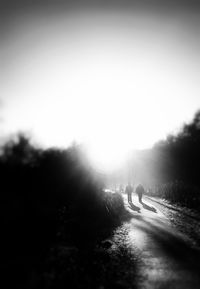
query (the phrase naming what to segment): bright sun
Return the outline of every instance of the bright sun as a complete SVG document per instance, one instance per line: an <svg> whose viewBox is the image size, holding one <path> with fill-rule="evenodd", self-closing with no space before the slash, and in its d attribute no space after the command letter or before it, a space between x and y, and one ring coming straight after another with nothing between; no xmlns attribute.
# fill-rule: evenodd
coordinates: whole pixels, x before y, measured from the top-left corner
<svg viewBox="0 0 200 289"><path fill-rule="evenodd" d="M59 97L53 97L46 107L44 106L46 120L44 121L42 114L36 121L41 131L41 138L48 144L56 140L58 145L63 144L67 141L66 136L71 140L85 143L87 145L91 160L98 167L104 169L112 169L121 164L130 149L147 147L151 145L155 138L154 132L149 130L149 126L157 127L156 134L160 129L157 120L159 112L155 112L157 107L154 102L158 98L160 86L152 87L155 77L158 77L158 71L147 72L143 66L143 72L141 72L141 68L139 63L132 64L129 59L124 57L120 59L116 55L107 53L102 55L98 53L92 58L90 54L90 60L85 61L80 58L78 67L74 67L66 78L68 82L67 86L63 86ZM55 85L61 88L65 80L57 79ZM146 96L150 91L151 95L155 91L149 100ZM144 79L144 75L149 76ZM156 104L159 105L158 99Z"/></svg>
<svg viewBox="0 0 200 289"><path fill-rule="evenodd" d="M164 136L163 131L165 131L165 123L157 120L161 117L160 107L164 104L160 98L162 88L165 84L161 75L159 67L152 63L150 59L146 59L146 65L144 65L143 53L137 54L137 58L134 60L124 55L124 51L120 53L115 54L108 49L103 53L96 48L93 55L91 51L85 52L84 57L76 58L76 62L71 63L70 69L62 68L57 78L51 67L44 72L43 81L38 93L38 86L36 91L32 90L33 95L39 95L38 100L36 98L31 105L31 109L21 112L21 121L25 119L32 121L33 131L37 129L36 134L42 143L48 146L55 145L62 146L67 145L73 141L83 142L87 145L92 162L100 168L109 170L121 164L130 149L150 147L158 136ZM29 104L29 99L27 99L27 107ZM40 98L40 95L48 95ZM37 107L43 108L37 111ZM19 122L18 126L23 126ZM170 126L170 119L168 123Z"/></svg>
<svg viewBox="0 0 200 289"><path fill-rule="evenodd" d="M167 38L177 36L169 33L163 33L152 20L149 24L142 20L143 26L137 18L124 16L109 17L93 16L90 20L86 15L81 18L79 14L77 17L65 17L54 22L52 19L44 25L36 23L30 27L23 25L20 29L16 41L13 45L13 55L17 55L12 64L12 78L8 77L5 83L5 89L2 93L6 99L7 106L4 110L6 120L4 126L5 131L14 132L20 129L31 131L37 140L46 146L55 146L64 147L68 146L74 141L87 145L91 160L97 166L103 169L111 169L122 163L129 150L146 148L151 146L154 142L164 137L173 129L180 125L180 120L186 119L193 110L189 96L195 93L188 84L188 75L194 78L185 61L185 55L176 55L169 45L171 40L173 44L175 40ZM25 51L20 51L30 41L30 47ZM30 39L26 42L26 35L31 35ZM169 101L171 96L174 101ZM180 44L181 49L185 46Z"/></svg>

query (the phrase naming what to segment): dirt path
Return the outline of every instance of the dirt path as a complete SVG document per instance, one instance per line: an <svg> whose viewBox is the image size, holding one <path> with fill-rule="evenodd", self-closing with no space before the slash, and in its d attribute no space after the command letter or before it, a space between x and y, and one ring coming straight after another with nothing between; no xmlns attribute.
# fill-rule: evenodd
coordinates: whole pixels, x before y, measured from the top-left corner
<svg viewBox="0 0 200 289"><path fill-rule="evenodd" d="M141 205L138 201L135 195L133 198L133 205L129 205L125 199L126 206L132 216L131 221L126 224L128 227L129 241L128 245L133 254L137 256L139 261L137 265L137 284L136 288L146 288L150 289L163 288L169 288L193 289L200 288L200 252L192 248L190 239L186 235L179 232L173 227L170 222L156 205L152 205L146 198Z"/></svg>
<svg viewBox="0 0 200 289"><path fill-rule="evenodd" d="M106 240L100 241L93 247L88 246L79 248L74 246L70 246L63 242L56 244L51 249L42 269L37 272L26 288L34 288L59 289L68 288L72 289L76 288L89 289L200 289L200 252L193 245L191 240L186 233L181 233L171 221L170 217L172 209L166 206L164 211L162 205L144 198L143 203L139 203L136 196L133 197L133 205L127 203L126 196L124 196L125 204L130 216L124 223L117 227L113 233ZM177 218L177 214L173 214L173 219ZM179 222L181 222L181 216L179 216Z"/></svg>

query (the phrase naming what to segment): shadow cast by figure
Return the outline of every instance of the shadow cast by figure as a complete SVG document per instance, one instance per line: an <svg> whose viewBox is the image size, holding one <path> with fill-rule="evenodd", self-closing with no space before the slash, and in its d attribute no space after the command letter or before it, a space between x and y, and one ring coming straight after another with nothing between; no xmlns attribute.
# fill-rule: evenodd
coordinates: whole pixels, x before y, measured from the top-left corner
<svg viewBox="0 0 200 289"><path fill-rule="evenodd" d="M185 216L198 221L199 220L200 222L200 217L198 216L194 216L189 214L182 209L182 206L181 208L175 207L173 207L172 203L170 206L165 203L159 201L154 199L152 199L149 197L147 197L149 200L154 202L160 205L161 205L166 208L172 210L176 212L181 212L181 214L185 215Z"/></svg>
<svg viewBox="0 0 200 289"><path fill-rule="evenodd" d="M182 237L182 236L175 231L171 230L171 227L166 226L163 222L156 219L150 221L143 218L142 215L138 215L133 217L139 221L135 226L144 233L151 234L153 242L157 242L164 252L179 264L181 264L187 268L193 273L197 272L199 277L200 264L199 266L200 252L199 248L192 247L190 242Z"/></svg>
<svg viewBox="0 0 200 289"><path fill-rule="evenodd" d="M130 208L134 211L138 211L136 212L140 213L140 207L135 206L132 202L132 201L127 202L129 203L129 208Z"/></svg>
<svg viewBox="0 0 200 289"><path fill-rule="evenodd" d="M157 213L156 209L152 206L150 206L145 203L141 200L139 202L142 204L143 208L153 212L156 213Z"/></svg>

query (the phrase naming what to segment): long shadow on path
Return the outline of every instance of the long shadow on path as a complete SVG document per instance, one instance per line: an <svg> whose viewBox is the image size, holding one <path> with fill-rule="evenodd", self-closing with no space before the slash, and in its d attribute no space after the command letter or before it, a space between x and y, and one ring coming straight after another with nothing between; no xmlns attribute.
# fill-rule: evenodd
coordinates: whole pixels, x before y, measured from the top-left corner
<svg viewBox="0 0 200 289"><path fill-rule="evenodd" d="M198 216L194 216L186 213L182 208L175 207L172 205L170 206L163 202L157 201L159 200L152 199L149 197L147 197L149 200L154 202L160 205L162 205L162 206L171 210L179 212L184 215L190 218L198 221L199 220L200 222L200 218Z"/></svg>
<svg viewBox="0 0 200 289"><path fill-rule="evenodd" d="M141 200L140 203L142 204L143 208L153 212L156 213L157 213L156 209L152 206L150 206L145 203Z"/></svg>
<svg viewBox="0 0 200 289"><path fill-rule="evenodd" d="M133 224L140 231L150 236L151 244L158 244L158 247L162 248L162 251L173 260L180 264L184 267L189 269L190 267L190 272L200 272L200 262L199 264L200 256L200 250L193 248L186 238L184 238L183 235L177 232L167 225L161 220L153 218L151 218L148 220L141 215L138 215L133 217L135 220ZM200 282L199 285L200 287Z"/></svg>
<svg viewBox="0 0 200 289"><path fill-rule="evenodd" d="M129 202L129 208L130 208L134 211L138 211L136 212L140 213L140 207L136 206L131 202Z"/></svg>

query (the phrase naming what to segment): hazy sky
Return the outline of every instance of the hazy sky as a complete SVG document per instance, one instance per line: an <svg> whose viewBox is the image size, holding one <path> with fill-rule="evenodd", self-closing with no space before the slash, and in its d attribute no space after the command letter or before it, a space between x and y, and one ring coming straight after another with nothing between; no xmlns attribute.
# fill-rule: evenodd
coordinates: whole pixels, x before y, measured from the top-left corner
<svg viewBox="0 0 200 289"><path fill-rule="evenodd" d="M2 135L20 130L30 131L38 141L47 146L56 145L62 146L70 144L74 140L86 142L96 156L101 160L106 158L112 160L121 155L130 148L145 148L179 128L183 122L190 120L200 104L200 7L197 1L150 1L83 1L38 1L1 1L0 22L0 47L1 75L0 79L1 121L0 126Z"/></svg>

